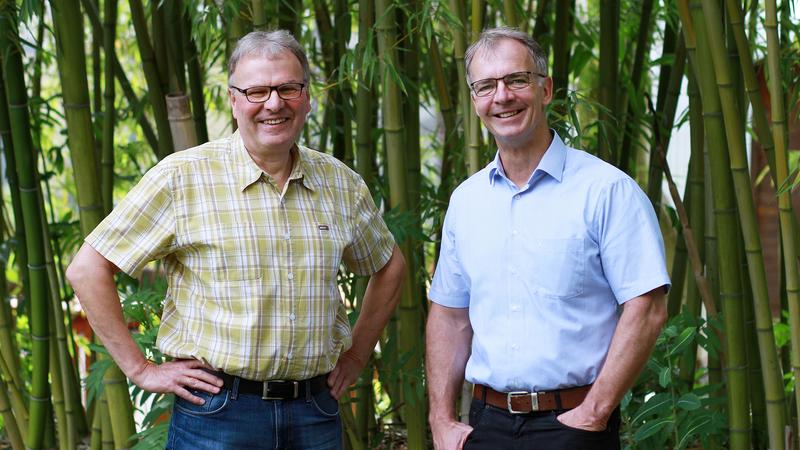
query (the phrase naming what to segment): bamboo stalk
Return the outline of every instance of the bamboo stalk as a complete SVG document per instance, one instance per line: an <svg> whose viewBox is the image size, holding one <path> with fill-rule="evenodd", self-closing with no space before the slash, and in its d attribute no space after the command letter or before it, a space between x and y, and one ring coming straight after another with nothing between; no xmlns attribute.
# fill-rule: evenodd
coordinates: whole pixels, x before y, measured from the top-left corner
<svg viewBox="0 0 800 450"><path fill-rule="evenodd" d="M710 160L708 165L712 187L716 234L719 243L716 247L719 264L719 295L724 315L725 355L724 369L727 376L726 385L730 444L732 448L742 448L749 440L749 407L747 394L746 357L744 346L743 314L739 276L738 250L736 244L739 234L735 213L735 201L732 191L733 182L729 168L728 155L725 149L725 136L720 112L719 97L714 81L714 75L708 65L698 65L695 61L708 61L710 57L703 20L698 14L698 7L690 11L688 2L682 1L679 6L686 45L700 88L706 137Z"/></svg>
<svg viewBox="0 0 800 450"><path fill-rule="evenodd" d="M449 6L452 14L457 17L460 25L455 27L451 30L454 49L454 57L460 80L467 80L466 68L464 66L464 54L467 48L466 39L466 20L462 2L455 0L449 0ZM469 89L465 81L460 81L458 84L459 91L458 102L461 114L461 120L464 137L470 136L471 116L473 115L471 109ZM478 154L471 150L467 145L466 160L467 173L471 175L479 170L479 161Z"/></svg>
<svg viewBox="0 0 800 450"><path fill-rule="evenodd" d="M370 38L372 28L374 21L374 2L370 0L359 0L359 7L358 42L356 46L356 73L358 78L356 98L356 170L370 187L374 186L374 173L373 169L375 149L372 136L373 122L377 114L374 98L377 87L373 82L371 64L374 60L374 51L371 47L367 55L367 43Z"/></svg>
<svg viewBox="0 0 800 450"><path fill-rule="evenodd" d="M617 160L617 154L618 136L615 130L619 122L617 94L619 90L619 46L618 42L619 36L619 0L608 0L600 8L600 40L599 63L599 101L604 109L599 113L600 133L598 140L597 154L606 161L613 162Z"/></svg>
<svg viewBox="0 0 800 450"><path fill-rule="evenodd" d="M116 112L115 105L115 88L114 67L111 62L115 54L114 45L116 38L117 4L117 0L105 0L104 5L103 36L103 45L106 63L104 69L105 88L104 95L105 104L104 110L103 131L101 167L101 189L104 215L108 213L113 209L114 160L114 133Z"/></svg>
<svg viewBox="0 0 800 450"><path fill-rule="evenodd" d="M148 87L148 96L153 112L158 133L157 148L157 155L160 159L172 153L174 146L169 124L161 78L156 62L156 57L147 30L145 15L141 0L130 0L131 19L134 27L142 62L142 67Z"/></svg>
<svg viewBox="0 0 800 450"><path fill-rule="evenodd" d="M0 34L0 52L12 133L24 223L31 235L26 241L29 267L30 295L30 324L32 344L32 368L30 403L30 417L27 436L26 446L34 449L42 447L45 432L49 400L48 367L49 350L48 339L47 284L43 261L44 257L40 217L41 205L37 204L36 159L30 129L27 93L24 80L24 70L17 43L19 38L16 24L15 3L10 0L0 0L0 29L7 30Z"/></svg>
<svg viewBox="0 0 800 450"><path fill-rule="evenodd" d="M184 47L184 53L186 60L189 84L189 94L191 98L191 107L193 114L196 138L198 143L204 143L209 141L206 119L206 108L203 88L204 84L203 75L203 69L201 65L200 56L196 46L195 41L191 34L192 21L188 10L181 16L182 24L182 39Z"/></svg>
<svg viewBox="0 0 800 450"><path fill-rule="evenodd" d="M519 15L517 9L518 5L516 0L503 0L503 7L505 22L508 26L515 27L515 28L520 26L520 20Z"/></svg>
<svg viewBox="0 0 800 450"><path fill-rule="evenodd" d="M4 430L13 449L16 450L22 450L25 448L20 429L9 400L6 383L0 377L0 414L3 419L3 424Z"/></svg>
<svg viewBox="0 0 800 450"><path fill-rule="evenodd" d="M798 232L791 203L791 190L787 188L789 181L787 154L788 144L787 139L787 121L785 116L784 95L780 63L781 53L781 44L778 38L777 25L777 8L775 0L766 0L765 28L767 36L767 64L769 76L769 86L771 113L772 136L775 150L776 188L778 192L778 202L786 288L787 301L789 309L791 336L791 366L795 379L800 379L800 280L798 258ZM795 406L800 412L800 389L795 389Z"/></svg>
<svg viewBox="0 0 800 450"><path fill-rule="evenodd" d="M406 171L403 112L400 87L389 73L389 67L399 68L396 52L396 27L393 20L396 6L391 0L378 0L375 5L377 39L384 83L382 109L384 140L386 150L390 197L390 208L397 208L400 212L409 211L409 202L405 180ZM409 355L402 367L400 379L403 386L401 393L402 402L401 413L407 427L409 448L424 448L427 444L426 412L425 403L419 395L422 380L415 375L416 370L422 363L421 339L422 333L422 316L419 309L419 305L414 302L414 294L417 290L413 279L407 272L403 284L398 315L401 326L398 335L398 350L400 354ZM399 243L407 261L412 261L414 254L409 241Z"/></svg>

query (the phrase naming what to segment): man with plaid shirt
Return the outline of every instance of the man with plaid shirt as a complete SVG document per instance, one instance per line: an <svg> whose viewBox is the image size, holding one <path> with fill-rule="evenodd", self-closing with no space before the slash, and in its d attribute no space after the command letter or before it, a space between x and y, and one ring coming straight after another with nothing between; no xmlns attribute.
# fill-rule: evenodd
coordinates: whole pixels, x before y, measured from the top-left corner
<svg viewBox="0 0 800 450"><path fill-rule="evenodd" d="M287 31L253 32L240 40L229 61L229 100L239 129L230 136L167 157L148 172L117 207L89 236L66 272L92 326L124 373L136 384L147 391L175 393L176 399L167 448L341 448L341 428L337 400L362 371L382 330L394 310L405 269L404 260L361 178L337 159L295 144L310 110L308 61L301 47ZM156 346L174 360L158 365L146 360L126 329L114 280L117 270L138 277L148 262L162 259L169 284ZM342 261L354 273L371 276L352 335L336 281Z"/></svg>

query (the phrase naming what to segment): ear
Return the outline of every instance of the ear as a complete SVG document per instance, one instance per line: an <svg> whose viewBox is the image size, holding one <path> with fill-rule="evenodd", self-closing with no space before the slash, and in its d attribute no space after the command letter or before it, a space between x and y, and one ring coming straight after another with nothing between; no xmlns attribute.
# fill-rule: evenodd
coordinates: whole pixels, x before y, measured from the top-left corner
<svg viewBox="0 0 800 450"><path fill-rule="evenodd" d="M547 105L552 101L553 97L553 82L552 78L548 76L548 77L544 78L544 81L542 86L543 92L542 102L543 106Z"/></svg>

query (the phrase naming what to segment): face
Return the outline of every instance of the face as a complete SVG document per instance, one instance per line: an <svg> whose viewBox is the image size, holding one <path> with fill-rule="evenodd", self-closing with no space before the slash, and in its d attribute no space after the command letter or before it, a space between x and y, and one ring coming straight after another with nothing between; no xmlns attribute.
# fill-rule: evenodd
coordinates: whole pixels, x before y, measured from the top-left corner
<svg viewBox="0 0 800 450"><path fill-rule="evenodd" d="M521 90L510 90L503 81L498 81L496 91L487 97L476 97L473 92L471 96L474 108L483 123L495 137L500 148L509 147L533 146L538 141L549 142L549 129L545 113L545 107L552 99L552 81L549 77L544 79L534 75L531 85ZM491 49L478 52L473 59L469 68L469 75L472 82L488 78L499 78L512 73L526 71L537 72L533 60L524 45L514 40L505 39L500 41Z"/></svg>
<svg viewBox="0 0 800 450"><path fill-rule="evenodd" d="M281 99L274 90L267 101L263 103L250 103L244 94L232 89L228 90L232 113L237 122L245 146L250 153L262 155L278 152L289 152L301 131L311 107L306 86L299 98L287 100ZM300 63L292 53L286 51L274 56L268 57L249 55L242 58L236 66L235 72L230 76L230 84L241 89L247 89L254 86L276 86L288 82L303 83L303 71Z"/></svg>

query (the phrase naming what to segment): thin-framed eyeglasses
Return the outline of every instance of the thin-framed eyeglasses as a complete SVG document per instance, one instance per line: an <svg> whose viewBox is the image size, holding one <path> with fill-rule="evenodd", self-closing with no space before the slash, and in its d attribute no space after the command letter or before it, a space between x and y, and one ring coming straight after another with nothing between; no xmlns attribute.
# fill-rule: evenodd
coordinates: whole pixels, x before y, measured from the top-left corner
<svg viewBox="0 0 800 450"><path fill-rule="evenodd" d="M291 100L300 97L305 84L301 83L285 83L275 86L255 86L244 89L231 85L229 87L245 95L245 96L250 103L263 103L269 100L272 92L275 91L280 98L284 100Z"/></svg>
<svg viewBox="0 0 800 450"><path fill-rule="evenodd" d="M502 80L507 88L511 90L521 90L527 88L533 81L533 75L546 79L546 75L530 71L522 71L508 74L502 77L496 78L488 78L479 80L474 82L469 85L475 96L480 97L487 97L493 95L497 88L498 81Z"/></svg>

